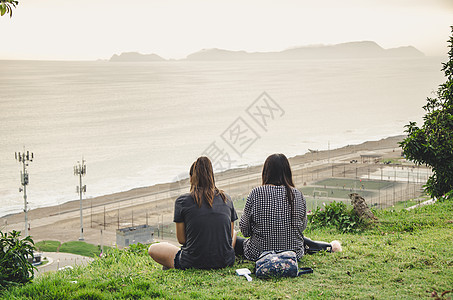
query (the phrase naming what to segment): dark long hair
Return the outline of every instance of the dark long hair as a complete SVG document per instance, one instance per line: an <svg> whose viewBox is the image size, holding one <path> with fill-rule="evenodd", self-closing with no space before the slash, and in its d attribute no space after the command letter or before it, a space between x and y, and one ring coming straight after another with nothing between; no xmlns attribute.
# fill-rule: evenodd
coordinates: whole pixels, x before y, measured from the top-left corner
<svg viewBox="0 0 453 300"><path fill-rule="evenodd" d="M190 182L191 184L190 193L192 197L199 207L201 207L203 200L211 207L213 202L214 197L218 194L220 195L224 202L226 202L226 197L223 191L218 189L215 185L215 182L213 170L211 162L207 157L202 156L197 159L192 165L190 169Z"/></svg>
<svg viewBox="0 0 453 300"><path fill-rule="evenodd" d="M292 178L292 173L289 162L284 154L271 154L266 160L263 167L262 176L262 185L270 184L278 186L285 186L287 198L291 208L291 214L294 210L294 199L295 197L293 193L292 188L294 188L294 184Z"/></svg>

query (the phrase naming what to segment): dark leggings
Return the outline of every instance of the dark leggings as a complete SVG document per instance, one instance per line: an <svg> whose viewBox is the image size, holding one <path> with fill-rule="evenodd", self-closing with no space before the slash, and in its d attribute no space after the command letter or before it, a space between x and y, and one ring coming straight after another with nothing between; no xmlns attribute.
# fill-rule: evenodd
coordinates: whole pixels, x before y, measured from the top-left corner
<svg viewBox="0 0 453 300"><path fill-rule="evenodd" d="M332 252L332 247L330 243L328 243L320 241L314 241L306 237L304 237L304 245L305 249L304 250L305 254L314 254L318 252L323 251ZM235 248L234 248L236 256L244 256L243 244L246 239L238 236L236 240Z"/></svg>
<svg viewBox="0 0 453 300"><path fill-rule="evenodd" d="M314 254L318 252L323 251L332 252L332 245L329 243L324 242L320 241L314 241L306 237L304 237L305 254Z"/></svg>

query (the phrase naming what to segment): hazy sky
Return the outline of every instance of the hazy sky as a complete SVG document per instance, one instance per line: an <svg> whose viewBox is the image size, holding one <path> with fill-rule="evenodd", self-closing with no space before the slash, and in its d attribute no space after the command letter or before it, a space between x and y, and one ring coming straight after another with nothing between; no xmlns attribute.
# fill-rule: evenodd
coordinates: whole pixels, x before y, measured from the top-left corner
<svg viewBox="0 0 453 300"><path fill-rule="evenodd" d="M220 48L232 50L261 51L279 51L291 47L318 44L333 44L352 41L373 40L384 48L412 45L428 55L446 55L450 27L453 23L453 0L273 0L132 0L128 1L106 0L47 0L31 1L19 0L19 4L15 10L12 18L0 16L0 59L52 59L77 60L108 59L115 53L134 51L145 53L155 53L165 58L182 58L203 48Z"/></svg>

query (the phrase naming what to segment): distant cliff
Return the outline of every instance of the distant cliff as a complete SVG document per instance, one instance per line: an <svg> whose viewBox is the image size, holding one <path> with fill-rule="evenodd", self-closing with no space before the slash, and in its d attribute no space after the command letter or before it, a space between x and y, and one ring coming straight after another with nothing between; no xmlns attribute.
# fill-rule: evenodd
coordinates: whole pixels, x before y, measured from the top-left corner
<svg viewBox="0 0 453 300"><path fill-rule="evenodd" d="M369 58L414 57L424 57L423 53L412 46L408 46L388 49L383 48L373 41L361 41L357 42L352 42L333 45L321 45L297 47L277 52L257 52L235 51L214 48L212 49L205 49L191 54L182 60L197 61L226 61L249 60L293 60L316 59L334 59ZM128 52L118 55L113 55L109 61L133 61L137 62L156 61L162 61L166 60L155 54L142 54L135 52Z"/></svg>
<svg viewBox="0 0 453 300"><path fill-rule="evenodd" d="M411 57L417 57L424 56L424 54L413 46L407 46L405 47L393 48L385 50L388 52L388 56L393 57L400 57L404 56Z"/></svg>
<svg viewBox="0 0 453 300"><path fill-rule="evenodd" d="M231 51L219 49L205 49L187 56L187 60L275 60L321 59L356 58L377 58L400 57L421 57L425 55L415 48L411 46L389 49L384 49L374 42L370 41L363 41L361 42L353 42L334 45L309 46L293 48L278 52L258 52L250 53L243 51Z"/></svg>
<svg viewBox="0 0 453 300"><path fill-rule="evenodd" d="M165 59L155 54L141 54L137 52L124 52L119 55L115 54L110 58L110 61L114 62L129 61L136 62L157 61L164 61Z"/></svg>

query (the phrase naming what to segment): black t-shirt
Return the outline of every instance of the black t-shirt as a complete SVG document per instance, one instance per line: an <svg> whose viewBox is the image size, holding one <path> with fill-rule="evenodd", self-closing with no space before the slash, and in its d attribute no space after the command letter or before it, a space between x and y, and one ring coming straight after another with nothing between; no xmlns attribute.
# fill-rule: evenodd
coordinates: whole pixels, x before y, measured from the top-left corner
<svg viewBox="0 0 453 300"><path fill-rule="evenodd" d="M180 264L182 269L188 268L209 269L221 268L233 265L235 258L234 248L232 248L231 223L238 219L237 215L232 202L228 196L226 204L219 195L216 195L213 200L212 208L207 205L205 200L200 208L188 193L176 198L174 214L174 222L180 223L184 221L185 227L186 242L181 248Z"/></svg>

